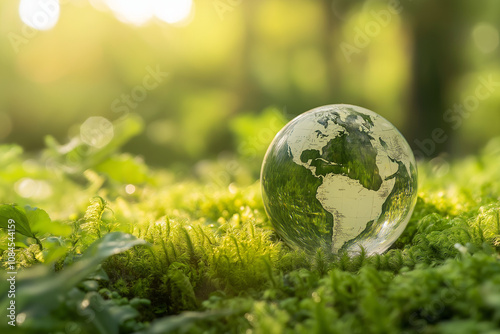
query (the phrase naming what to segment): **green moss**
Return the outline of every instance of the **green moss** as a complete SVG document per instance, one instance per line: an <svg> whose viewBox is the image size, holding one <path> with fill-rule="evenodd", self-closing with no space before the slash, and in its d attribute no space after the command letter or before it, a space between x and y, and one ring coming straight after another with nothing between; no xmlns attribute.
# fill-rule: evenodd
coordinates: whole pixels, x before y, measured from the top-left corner
<svg viewBox="0 0 500 334"><path fill-rule="evenodd" d="M113 231L127 232L147 241L152 247L136 247L102 261L102 268L66 294L50 312L27 323L24 329L29 333L60 330L70 322L83 331L92 332L80 307L83 301L93 296L90 305L99 301L112 318L119 333L146 332L237 333L248 331L255 333L451 333L494 332L500 325L500 162L497 141L487 147L480 155L451 163L436 160L419 164L419 196L414 213L404 233L386 254L368 257L363 253L351 258L344 254L333 256L321 249L313 254L290 248L280 240L270 227L261 201L258 183L250 185L229 184L211 185L192 179L177 180L169 170L152 169L142 183L134 184L135 191L129 195L118 177L113 178L111 168L100 174L92 165L77 179L62 167L46 170L47 159L31 160L29 170L20 167L27 158L17 147L0 146L0 161L9 161L8 167L0 170L0 202L41 207L49 214L56 229L41 229L37 236L43 248L33 239L19 235L17 257L21 272L31 273L39 263L58 275L74 267L81 255L92 243ZM51 195L25 198L12 190L12 184L23 177L46 182L52 189ZM1 230L0 244L6 245L8 234ZM95 166L105 164L106 158L101 154ZM110 152L108 158L116 162L117 156ZM299 225L303 217L297 216L294 221ZM5 282L0 287L6 289Z"/></svg>

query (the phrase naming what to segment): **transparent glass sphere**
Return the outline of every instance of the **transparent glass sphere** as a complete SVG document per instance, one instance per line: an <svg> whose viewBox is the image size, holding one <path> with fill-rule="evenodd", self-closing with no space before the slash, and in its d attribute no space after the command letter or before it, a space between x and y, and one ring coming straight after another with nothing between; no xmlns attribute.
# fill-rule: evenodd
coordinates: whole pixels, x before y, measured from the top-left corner
<svg viewBox="0 0 500 334"><path fill-rule="evenodd" d="M333 253L346 250L350 255L359 252L362 246L368 254L381 253L388 249L404 230L411 216L416 202L417 186L417 171L414 156L406 140L392 124L378 114L364 108L352 105L339 104L318 107L300 115L288 123L276 136L270 145L264 159L261 172L261 184L263 200L267 213L278 234L290 245L313 252L320 248Z"/></svg>

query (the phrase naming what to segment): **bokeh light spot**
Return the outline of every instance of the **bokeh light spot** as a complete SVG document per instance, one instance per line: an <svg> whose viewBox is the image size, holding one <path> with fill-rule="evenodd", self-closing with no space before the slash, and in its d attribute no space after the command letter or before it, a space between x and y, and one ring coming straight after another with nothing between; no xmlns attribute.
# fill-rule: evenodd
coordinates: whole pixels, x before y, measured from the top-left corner
<svg viewBox="0 0 500 334"><path fill-rule="evenodd" d="M130 184L126 185L125 189L126 193L131 195L132 194L136 191L136 187L134 185Z"/></svg>
<svg viewBox="0 0 500 334"><path fill-rule="evenodd" d="M24 322L26 318L26 313L22 312L24 313L19 313L16 318L16 321L18 325L22 325Z"/></svg>
<svg viewBox="0 0 500 334"><path fill-rule="evenodd" d="M238 189L235 183L230 183L228 187L229 192L232 194L236 194Z"/></svg>
<svg viewBox="0 0 500 334"><path fill-rule="evenodd" d="M141 25L145 23L150 20L153 16L153 8L151 0L106 0L108 7L113 11L115 15L120 21L137 25Z"/></svg>
<svg viewBox="0 0 500 334"><path fill-rule="evenodd" d="M40 199L44 199L52 195L52 188L48 182L41 180L36 180L29 178L23 178L16 183L14 188L17 193L22 197L27 198Z"/></svg>
<svg viewBox="0 0 500 334"><path fill-rule="evenodd" d="M89 118L81 125L80 130L80 136L82 141L87 144L93 147L100 148L104 147L111 141L114 136L114 130L113 125L110 121L103 117L95 116Z"/></svg>
<svg viewBox="0 0 500 334"><path fill-rule="evenodd" d="M105 0L106 4L114 13L117 18L123 22L138 25L142 25L146 23L154 17L171 24L180 22L188 18L192 10L193 5L192 0L144 0L140 1L136 0Z"/></svg>
<svg viewBox="0 0 500 334"><path fill-rule="evenodd" d="M21 0L19 7L19 15L24 24L28 25L28 26L38 30L48 30L53 28L58 23L60 12L60 5L58 0Z"/></svg>
<svg viewBox="0 0 500 334"><path fill-rule="evenodd" d="M473 39L476 46L481 52L485 53L489 53L493 51L498 47L499 43L499 34L497 29L493 25L486 23L480 23L473 28L472 35Z"/></svg>
<svg viewBox="0 0 500 334"><path fill-rule="evenodd" d="M156 17L163 21L167 23L177 23L182 21L188 18L191 12L192 8L192 0L156 0L154 3L154 13Z"/></svg>

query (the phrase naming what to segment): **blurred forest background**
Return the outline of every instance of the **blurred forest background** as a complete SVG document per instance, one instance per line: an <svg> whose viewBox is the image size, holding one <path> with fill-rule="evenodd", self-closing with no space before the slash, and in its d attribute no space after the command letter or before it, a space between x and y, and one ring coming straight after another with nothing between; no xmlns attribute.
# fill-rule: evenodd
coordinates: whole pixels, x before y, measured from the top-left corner
<svg viewBox="0 0 500 334"><path fill-rule="evenodd" d="M500 2L496 0L477 2L461 0L321 1L293 0L74 0L3 0L0 4L0 143L19 143L25 150L36 152L45 146L44 137L49 134L62 144L83 130L83 123L92 129L109 126L102 118L112 121L138 114L144 130L126 145L125 150L143 156L147 164L167 166L185 164L232 155L253 157L252 163L258 166L273 135L289 120L308 109L327 104L344 103L360 105L381 114L399 128L420 157L433 157L443 152L453 156L473 153L491 138L500 134L500 69L499 56Z"/></svg>

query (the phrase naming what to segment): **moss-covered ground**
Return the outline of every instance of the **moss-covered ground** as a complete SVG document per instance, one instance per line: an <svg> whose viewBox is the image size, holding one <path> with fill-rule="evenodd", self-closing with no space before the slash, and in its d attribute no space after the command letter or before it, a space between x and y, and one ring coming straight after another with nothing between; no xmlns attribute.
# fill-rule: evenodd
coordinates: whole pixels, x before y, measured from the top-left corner
<svg viewBox="0 0 500 334"><path fill-rule="evenodd" d="M16 240L15 265L17 269L15 298L8 297L11 286L5 276L0 283L1 333L361 333L500 333L500 139L494 140L478 155L449 162L442 158L419 163L419 194L414 214L402 236L385 254L368 257L363 254L350 258L345 255L333 256L319 252L312 255L288 248L273 231L264 211L257 179L237 157L217 162L206 161L194 167L198 176L191 176L181 168L151 168L129 154L117 153L121 145L136 130L130 125L116 125L116 136L106 148L90 149L81 143L59 145L49 137L45 152L35 156L23 153L16 145L0 146L0 203L18 203L2 206L0 211L4 277L9 270L9 238ZM11 300L16 302L17 327L8 325L8 307ZM8 235L8 218L16 220L16 233Z"/></svg>

